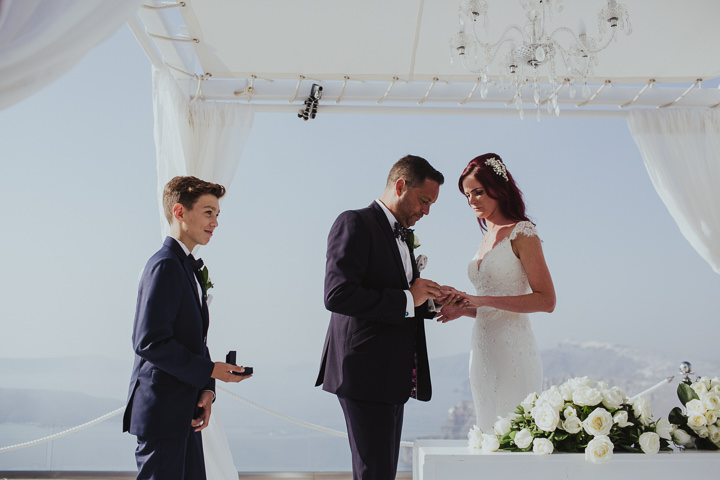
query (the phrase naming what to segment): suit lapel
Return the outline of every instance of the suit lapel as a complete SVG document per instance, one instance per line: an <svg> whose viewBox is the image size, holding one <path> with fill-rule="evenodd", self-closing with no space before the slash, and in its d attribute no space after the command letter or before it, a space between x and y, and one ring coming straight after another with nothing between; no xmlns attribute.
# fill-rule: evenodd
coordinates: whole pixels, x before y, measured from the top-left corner
<svg viewBox="0 0 720 480"><path fill-rule="evenodd" d="M196 277L188 260L188 257L175 239L169 237L165 239L164 245L169 247L178 257L186 274L187 278L190 283L191 289L196 300L199 306L201 305L201 299L198 295L198 291L196 281Z"/></svg>

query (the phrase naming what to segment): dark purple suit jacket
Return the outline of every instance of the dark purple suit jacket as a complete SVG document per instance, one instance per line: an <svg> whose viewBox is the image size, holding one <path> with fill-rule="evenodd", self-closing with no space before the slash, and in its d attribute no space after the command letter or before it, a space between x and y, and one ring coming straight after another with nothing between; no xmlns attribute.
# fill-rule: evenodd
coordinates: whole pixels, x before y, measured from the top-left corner
<svg viewBox="0 0 720 480"><path fill-rule="evenodd" d="M207 325L203 324L202 313L195 276L183 250L174 239L168 237L160 250L149 259L143 273L139 288L133 334L133 344L136 355L130 385L127 405L123 421L123 430L141 437L165 438L186 436L191 431L191 423L200 393L204 390L214 390L214 379L210 378L214 366L205 342Z"/></svg>
<svg viewBox="0 0 720 480"><path fill-rule="evenodd" d="M432 396L423 318L433 318L426 305L416 308L414 318L405 318L406 298L405 292L409 287L396 241L386 216L380 206L374 201L368 208L341 213L333 225L328 238L325 283L325 307L332 312L316 385L323 385L323 389L339 396L359 400L398 404L405 403L409 398L412 386L412 370L417 367L417 399L427 401ZM413 257L413 279L419 277Z"/></svg>

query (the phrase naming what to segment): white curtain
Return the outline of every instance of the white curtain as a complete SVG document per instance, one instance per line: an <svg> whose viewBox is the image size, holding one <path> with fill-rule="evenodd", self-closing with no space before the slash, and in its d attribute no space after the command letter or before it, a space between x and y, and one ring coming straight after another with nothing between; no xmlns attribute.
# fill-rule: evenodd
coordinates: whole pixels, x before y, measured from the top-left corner
<svg viewBox="0 0 720 480"><path fill-rule="evenodd" d="M654 186L684 236L701 256L709 263L715 272L720 273L720 111L704 109L669 109L648 111L638 110L632 111L628 118L628 124Z"/></svg>
<svg viewBox="0 0 720 480"><path fill-rule="evenodd" d="M68 71L93 48L108 38L132 17L144 0L0 0L0 109L6 108L26 98L54 81Z"/></svg>
<svg viewBox="0 0 720 480"><path fill-rule="evenodd" d="M244 146L250 134L254 117L254 107L248 104L195 101L191 103L189 95L182 92L172 75L167 69L153 68L153 100L155 124L154 129L156 148L158 182L157 186L163 238L169 231L169 226L165 218L162 205L162 196L164 185L173 177L179 175L191 175L229 187L237 169Z"/></svg>
<svg viewBox="0 0 720 480"><path fill-rule="evenodd" d="M161 220L161 232L163 239L169 232L169 226L163 212L162 197L164 185L176 175L191 175L229 187L237 169L244 146L250 134L254 116L254 107L246 104L193 101L180 88L168 69L153 68L153 91L154 131L156 147L158 200ZM237 472L222 424L217 412L217 403L213 408L213 417L203 433L203 441L207 478L214 480L237 480Z"/></svg>

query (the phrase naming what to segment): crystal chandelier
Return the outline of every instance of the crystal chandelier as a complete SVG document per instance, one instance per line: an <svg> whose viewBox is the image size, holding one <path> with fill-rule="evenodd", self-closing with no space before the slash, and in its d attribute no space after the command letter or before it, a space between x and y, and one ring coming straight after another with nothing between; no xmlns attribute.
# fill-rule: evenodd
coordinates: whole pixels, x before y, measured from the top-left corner
<svg viewBox="0 0 720 480"><path fill-rule="evenodd" d="M596 54L609 46L619 28L629 35L631 31L627 10L615 0L607 0L607 4L598 14L599 38L593 38L588 35L582 19L577 33L565 26L551 27L552 13L563 11L562 0L519 0L527 16L524 25L510 25L495 42L488 40L488 4L486 0L468 0L459 5L459 33L451 38L451 59L460 61L466 70L478 75L481 97L486 99L491 71L500 72L499 79L501 84L510 85L515 94L512 100L523 118L523 89L527 86L531 87L539 120L541 106L546 105L549 112L559 116L558 93L563 86L568 85L571 99L575 94L575 84L582 83L584 97L589 96L588 79L593 76L593 68L597 63Z"/></svg>

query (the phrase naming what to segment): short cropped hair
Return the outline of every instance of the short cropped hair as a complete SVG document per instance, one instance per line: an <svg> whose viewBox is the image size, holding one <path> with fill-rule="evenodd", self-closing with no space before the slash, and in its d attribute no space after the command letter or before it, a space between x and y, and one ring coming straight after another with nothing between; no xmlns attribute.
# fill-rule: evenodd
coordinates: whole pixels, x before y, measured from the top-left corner
<svg viewBox="0 0 720 480"><path fill-rule="evenodd" d="M395 163L390 171L387 179L386 188L392 186L399 178L403 178L410 189L420 186L425 180L429 179L441 185L445 182L442 174L430 165L428 161L421 157L411 155L407 155Z"/></svg>
<svg viewBox="0 0 720 480"><path fill-rule="evenodd" d="M168 223L172 224L173 212L173 206L179 202L186 209L191 210L200 196L207 194L213 195L219 199L225 195L226 191L225 187L221 185L205 181L193 176L176 176L165 185L163 195L163 206L165 215Z"/></svg>

